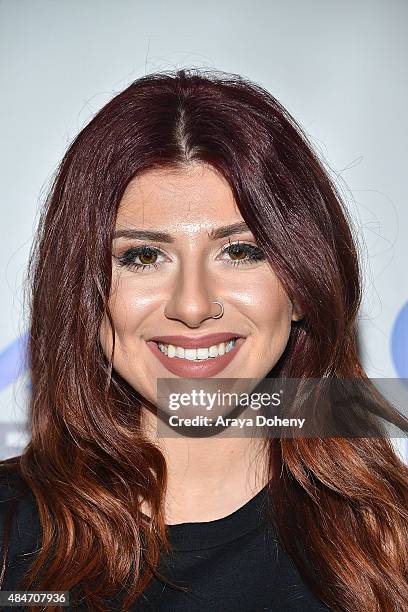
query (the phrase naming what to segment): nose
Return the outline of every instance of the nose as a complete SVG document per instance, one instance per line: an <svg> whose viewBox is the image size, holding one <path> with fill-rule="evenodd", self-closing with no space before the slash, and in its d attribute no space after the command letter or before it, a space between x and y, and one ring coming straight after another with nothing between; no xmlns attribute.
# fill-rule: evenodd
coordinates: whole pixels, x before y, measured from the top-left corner
<svg viewBox="0 0 408 612"><path fill-rule="evenodd" d="M180 269L170 297L165 306L164 313L167 318L181 321L189 327L194 328L199 327L202 322L219 314L220 310L220 306L213 301L221 298L217 291L213 281L205 270L192 262L183 264Z"/></svg>

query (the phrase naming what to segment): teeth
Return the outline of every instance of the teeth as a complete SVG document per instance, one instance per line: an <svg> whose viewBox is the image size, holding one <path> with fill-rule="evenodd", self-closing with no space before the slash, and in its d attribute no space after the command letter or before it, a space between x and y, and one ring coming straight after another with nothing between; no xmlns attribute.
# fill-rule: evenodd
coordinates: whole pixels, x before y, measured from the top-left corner
<svg viewBox="0 0 408 612"><path fill-rule="evenodd" d="M196 358L199 359L207 359L209 356L209 349L207 348L200 348L196 349Z"/></svg>
<svg viewBox="0 0 408 612"><path fill-rule="evenodd" d="M233 349L236 343L236 339L233 339L228 342L223 342L217 345L213 345L209 347L200 347L196 349L187 349L169 344L156 343L161 352L168 356L170 359L175 357L192 361L205 360L223 355Z"/></svg>
<svg viewBox="0 0 408 612"><path fill-rule="evenodd" d="M218 356L218 347L215 345L211 345L213 346L209 347L209 355L210 357L214 357Z"/></svg>

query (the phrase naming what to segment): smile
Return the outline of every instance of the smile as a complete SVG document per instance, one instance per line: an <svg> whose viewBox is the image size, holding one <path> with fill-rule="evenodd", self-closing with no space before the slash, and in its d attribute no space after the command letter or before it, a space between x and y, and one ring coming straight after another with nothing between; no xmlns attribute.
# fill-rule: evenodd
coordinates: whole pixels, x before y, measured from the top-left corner
<svg viewBox="0 0 408 612"><path fill-rule="evenodd" d="M227 339L228 333L212 337L190 340L184 340L180 337L174 338L174 344L165 341L166 337L148 340L147 345L158 360L168 371L180 377L211 377L222 371L234 360L246 338L231 335Z"/></svg>
<svg viewBox="0 0 408 612"><path fill-rule="evenodd" d="M156 343L161 352L170 358L176 358L189 360L191 361L200 360L214 359L231 351L234 347L238 338L234 338L227 342L211 345L210 347L184 348L179 346L175 346L171 344Z"/></svg>

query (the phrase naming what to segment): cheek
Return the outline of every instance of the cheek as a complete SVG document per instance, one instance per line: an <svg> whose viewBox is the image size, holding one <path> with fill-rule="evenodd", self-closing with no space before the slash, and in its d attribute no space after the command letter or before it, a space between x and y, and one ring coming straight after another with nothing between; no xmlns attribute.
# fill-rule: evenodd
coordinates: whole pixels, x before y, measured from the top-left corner
<svg viewBox="0 0 408 612"><path fill-rule="evenodd" d="M160 304L156 292L146 290L142 283L136 281L131 275L123 274L114 279L108 303L115 332L115 344L114 367L123 374L131 357L132 361L140 354L140 334L145 323ZM105 354L109 360L113 342L111 328L106 313L100 326L99 339Z"/></svg>
<svg viewBox="0 0 408 612"><path fill-rule="evenodd" d="M111 292L108 304L113 320L117 338L125 343L127 338L134 337L135 330L137 330L143 320L145 320L151 308L152 301L138 284L132 282L132 278L124 276L123 278L118 278L114 288Z"/></svg>
<svg viewBox="0 0 408 612"><path fill-rule="evenodd" d="M253 275L245 285L245 289L240 292L238 298L241 302L250 308L254 318L259 327L266 328L270 328L272 324L277 332L275 325L280 322L285 329L290 324L292 313L292 304L277 277L270 269L261 274Z"/></svg>
<svg viewBox="0 0 408 612"><path fill-rule="evenodd" d="M131 336L132 330L137 323L135 320L138 311L134 306L134 294L129 289L126 283L122 281L117 281L115 288L111 292L108 303L109 308L115 332L115 360L118 352L123 351L126 345L127 338ZM108 317L105 313L101 324L99 336L101 344L106 355L111 353L112 345L112 332Z"/></svg>
<svg viewBox="0 0 408 612"><path fill-rule="evenodd" d="M259 344L260 349L260 353L264 351L272 358L280 355L286 346L291 331L292 305L290 300L276 276L272 273L261 278L257 282L253 281L252 285L248 290L251 296L252 316L253 321L260 335L261 341Z"/></svg>
<svg viewBox="0 0 408 612"><path fill-rule="evenodd" d="M126 290L126 286L122 283L116 291L111 293L108 304L114 329L115 339L115 352L113 358L113 367L129 384L138 389L140 385L138 374L140 368L135 368L134 364L138 362L138 357L140 353L140 344L138 337L138 329L145 315L143 305L135 296L134 292ZM113 335L107 314L104 315L99 332L100 342L108 362L111 358L113 342Z"/></svg>

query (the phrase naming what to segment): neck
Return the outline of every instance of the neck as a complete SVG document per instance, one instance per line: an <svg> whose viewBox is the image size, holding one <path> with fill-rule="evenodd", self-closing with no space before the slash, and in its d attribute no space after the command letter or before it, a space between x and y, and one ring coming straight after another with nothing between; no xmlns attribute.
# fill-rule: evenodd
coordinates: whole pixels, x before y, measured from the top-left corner
<svg viewBox="0 0 408 612"><path fill-rule="evenodd" d="M174 524L186 522L201 522L219 519L235 511L257 494L268 483L267 460L261 438L235 438L228 435L229 431L211 437L201 438L193 438L174 434L174 437L158 437L157 432L157 416L149 410L142 408L143 434L159 448L165 457L167 468L167 487L165 493L165 524ZM145 514L150 515L147 505L142 506L142 510Z"/></svg>

